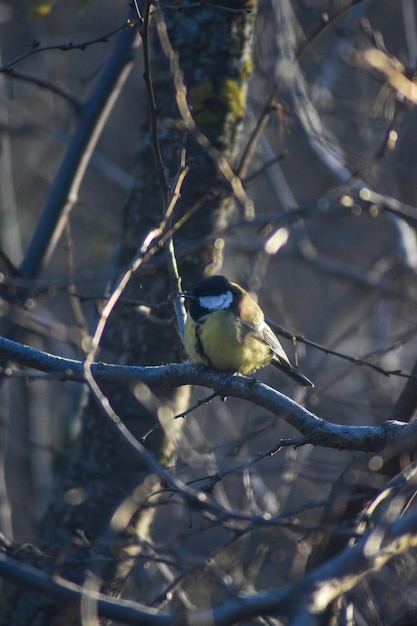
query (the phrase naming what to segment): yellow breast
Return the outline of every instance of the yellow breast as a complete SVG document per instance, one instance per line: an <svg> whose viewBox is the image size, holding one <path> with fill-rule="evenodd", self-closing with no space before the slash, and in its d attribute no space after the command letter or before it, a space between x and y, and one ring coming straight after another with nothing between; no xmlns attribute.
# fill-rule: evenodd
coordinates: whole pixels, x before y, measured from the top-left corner
<svg viewBox="0 0 417 626"><path fill-rule="evenodd" d="M239 372L243 374L248 374L271 363L272 354L270 348L256 338L252 332L242 331L241 327L237 322L236 316L229 310L219 310L209 314L198 322L195 322L189 315L185 327L185 345L190 358L195 362L221 370Z"/></svg>

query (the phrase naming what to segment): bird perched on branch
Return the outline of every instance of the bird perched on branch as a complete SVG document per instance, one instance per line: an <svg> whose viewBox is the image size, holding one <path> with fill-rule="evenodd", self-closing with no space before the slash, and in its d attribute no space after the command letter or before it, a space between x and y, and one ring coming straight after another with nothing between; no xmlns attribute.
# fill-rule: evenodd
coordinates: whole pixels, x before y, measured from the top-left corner
<svg viewBox="0 0 417 626"><path fill-rule="evenodd" d="M223 276L217 275L202 280L192 291L182 295L189 301L188 314L184 334L186 350L193 361L203 365L221 370L249 374L271 363L301 386L314 387L313 383L291 364L278 339L265 321L263 311L251 296L239 285L231 282Z"/></svg>

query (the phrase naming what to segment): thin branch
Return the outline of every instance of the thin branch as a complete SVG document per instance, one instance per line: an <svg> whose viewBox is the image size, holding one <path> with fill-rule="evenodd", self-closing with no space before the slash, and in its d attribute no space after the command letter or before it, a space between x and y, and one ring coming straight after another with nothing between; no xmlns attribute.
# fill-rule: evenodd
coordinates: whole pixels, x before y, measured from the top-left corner
<svg viewBox="0 0 417 626"><path fill-rule="evenodd" d="M114 104L127 77L133 62L133 54L132 50L136 34L134 28L129 28L121 33L102 71L101 76L90 98L83 108L83 115L72 139L55 180L20 269L20 275L24 278L32 278L36 276L45 257L51 254L60 236L68 215L78 198L78 192L93 151L106 120Z"/></svg>
<svg viewBox="0 0 417 626"><path fill-rule="evenodd" d="M186 316L185 304L181 295L182 291L181 278L179 272L172 233L168 240L166 248L167 256L167 265L169 278L171 297L176 317L178 333L182 343L184 344L184 332ZM170 204L174 208L180 197L180 191L184 180L189 170L185 163L185 151L183 149L181 159L181 167L170 195ZM172 217L169 224L172 228ZM170 210L170 205L167 209Z"/></svg>
<svg viewBox="0 0 417 626"><path fill-rule="evenodd" d="M393 408L391 414L391 419L399 419L406 422L411 421L415 415L417 408L417 360L414 364L412 371L413 376L408 380Z"/></svg>
<svg viewBox="0 0 417 626"><path fill-rule="evenodd" d="M204 399L198 401L187 409L180 413L174 416L172 419L184 418L198 408L205 404L209 404L212 399L216 398L218 394L212 393ZM146 441L153 433L158 431L163 428L162 424L158 422L145 433L140 439L140 443L144 445L146 444Z"/></svg>
<svg viewBox="0 0 417 626"><path fill-rule="evenodd" d="M236 172L238 177L245 180L247 183L246 173L256 148L259 139L266 127L270 118L272 112L276 107L276 96L275 90L269 98L253 130L245 147Z"/></svg>
<svg viewBox="0 0 417 626"><path fill-rule="evenodd" d="M404 221L414 228L417 228L417 207L402 202L395 198L377 193L366 187L362 187L358 194L342 185L328 195L281 214L271 213L256 216L253 221L249 222L241 219L234 221L214 235L203 237L196 243L185 246L181 249L181 254L191 254L197 246L206 245L220 237L230 237L238 230L245 228L256 228L261 232L268 224L275 227L284 226L291 227L301 220L346 217L351 214L351 210L342 203L348 192L352 205L359 205L364 212L373 211L385 212L391 214ZM38 280L36 284L31 280L19 276L5 275L0 287L30 288L32 294L36 295L34 290L46 291L53 287L57 288L66 287L67 281L60 278L53 278ZM115 280L115 270L106 270L87 272L74 277L74 283L93 283L99 280ZM175 234L191 216L196 213L207 199L213 195L213 190L209 190L204 196L189 209L187 213L173 224L171 234ZM396 296L404 295L404 290L395 289L383 287L386 292ZM367 280L366 285L381 289L381 284ZM412 293L406 297L413 298Z"/></svg>
<svg viewBox="0 0 417 626"><path fill-rule="evenodd" d="M417 208L402 202L395 198L377 193L365 187L359 191L359 197L360 201L364 206L369 208L376 207L377 210L383 210L396 216L403 220L410 225L415 228L417 227Z"/></svg>
<svg viewBox="0 0 417 626"><path fill-rule="evenodd" d="M311 340L302 335L293 334L276 323L272 320L266 318L267 322L274 330L278 334L288 339L308 345L328 355L336 356L342 359L350 362L358 366L366 366L387 377L394 376L415 380L417 380L417 376L414 371L410 374L405 373L398 369L394 370L388 370L368 360L368 359L383 356L389 352L397 349L403 345L417 334L417 326L412 327L394 339L390 346L370 352L366 356L361 358L352 356L345 353L334 350Z"/></svg>
<svg viewBox="0 0 417 626"><path fill-rule="evenodd" d="M158 133L158 117L159 113L156 102L153 86L149 49L149 17L151 2L146 1L143 20L136 0L135 5L138 16L142 21L139 32L142 39L144 54L144 76L151 124L150 135L162 198L163 211L170 215L169 225L172 229L172 219L173 211L180 197L181 188L189 169L185 164L185 147L181 152L181 158L180 169L173 186L169 186ZM182 290L180 277L175 253L173 237L171 233L166 246L168 277L177 324L178 332L182 343L184 343L184 331L186 315L184 303L180 296Z"/></svg>
<svg viewBox="0 0 417 626"><path fill-rule="evenodd" d="M66 603L75 601L80 602L86 593L83 587L59 577L52 577L33 567L22 563L0 553L0 576L15 584L19 585L60 602ZM139 623L145 626L166 626L174 624L173 616L162 615L157 611L136 602L120 599L114 599L99 593L90 592L89 596L97 603L99 615L122 623L135 625Z"/></svg>
<svg viewBox="0 0 417 626"><path fill-rule="evenodd" d="M345 164L345 155L336 136L323 121L311 99L307 83L297 58L297 48L298 32L296 26L295 8L290 0L282 0L275 5L275 11L271 17L274 21L275 31L276 53L280 59L276 72L275 81L280 86L280 92L284 94L291 108L302 126L311 146L325 166L342 182L346 182L351 179L351 175Z"/></svg>
<svg viewBox="0 0 417 626"><path fill-rule="evenodd" d="M74 50L81 50L83 51L89 47L98 43L106 43L114 36L122 31L129 29L135 26L137 22L133 20L127 19L122 25L106 34L93 39L78 43L69 42L51 45L41 46L39 42L35 40L29 50L2 66L0 66L0 72L9 72L13 70L14 66L21 62L27 58L46 51L57 50L66 52Z"/></svg>
<svg viewBox="0 0 417 626"><path fill-rule="evenodd" d="M352 426L329 422L320 418L276 390L252 378L239 375L232 376L189 363L147 367L116 365L90 362L91 375L97 383L108 383L128 385L141 381L155 388L172 388L185 385L195 385L211 388L222 397L231 396L246 400L267 410L292 425L306 438L306 443L343 450L378 451L404 433L412 441L417 435L417 421L410 424L389 420L378 426ZM54 373L62 381L86 382L84 364L80 361L58 357L4 338L0 338L0 355L21 365L45 372Z"/></svg>
<svg viewBox="0 0 417 626"><path fill-rule="evenodd" d="M207 2L203 0L197 0L196 2L188 4L175 4L175 5L166 3L159 0L155 0L155 4L157 4L165 9L170 10L176 10L182 12L186 10L206 7L213 8L217 10L237 14L241 13L246 14L254 13L254 9L248 8L241 9L230 7L226 5L222 5L215 3Z"/></svg>
<svg viewBox="0 0 417 626"><path fill-rule="evenodd" d="M367 49L362 53L357 53L357 60L361 59L368 66L382 74L392 89L396 91L413 104L417 104L417 88L414 82L409 79L405 74L404 68L400 62L393 56L389 56L380 50L376 49Z"/></svg>
<svg viewBox="0 0 417 626"><path fill-rule="evenodd" d="M179 414L175 415L173 419L185 418L191 413L205 404L208 404L219 395L216 393L212 393L204 399L200 399L194 404ZM148 430L140 439L141 443L144 444L150 435L162 428L162 423L156 423L153 427Z"/></svg>
<svg viewBox="0 0 417 626"><path fill-rule="evenodd" d="M384 523L366 534L354 547L349 547L323 565L317 568L296 583L282 588L227 600L221 604L207 609L189 612L187 622L200 626L209 622L215 626L225 626L263 614L284 615L303 615L309 620L302 623L311 623L312 616L322 613L332 601L356 586L368 576L379 570L393 558L403 554L417 546L416 526L416 512L407 514L391 523ZM15 583L62 602L79 601L86 594L86 590L75 584L58 577L53 578L30 566L20 563L0 552L0 575ZM89 592L90 598L96 602L99 615L127 624L135 624L139 623L152 626L170 626L178 622L178 617L171 614L163 615L138 603L119 599L115 600L96 592Z"/></svg>
<svg viewBox="0 0 417 626"><path fill-rule="evenodd" d="M153 255L159 250L161 245L172 236L171 219L176 202L175 197L168 205L159 226L150 231L145 237L136 255L125 272L118 281L109 299L104 307L91 343L91 348L82 367L85 378L94 397L118 433L129 447L151 471L157 474L161 480L175 492L180 493L185 500L194 508L208 510L217 516L222 516L225 512L213 502L209 502L206 495L196 492L174 477L165 469L153 454L137 439L131 433L114 410L105 394L101 390L96 377L94 359L98 351L104 331L110 316L134 273Z"/></svg>
<svg viewBox="0 0 417 626"><path fill-rule="evenodd" d="M0 68L0 73L3 73L12 79L16 79L31 83L48 90L58 95L68 102L78 113L81 110L82 104L73 94L65 90L55 83L51 81L27 72L13 68Z"/></svg>
<svg viewBox="0 0 417 626"><path fill-rule="evenodd" d="M73 243L70 224L68 220L64 229L64 247L66 267L68 277L67 294L76 325L78 326L80 333L80 345L81 349L85 349L85 346L89 344L86 341L88 337L88 327L80 301L76 294L76 287L72 277L74 273L74 266Z"/></svg>
<svg viewBox="0 0 417 626"><path fill-rule="evenodd" d="M297 448L305 445L309 442L304 438L281 440L271 448L246 459L241 463L210 475L194 479L188 482L187 484L192 484L204 482L207 483L204 487L205 492L212 492L215 485L225 477L235 473L245 471L259 462L274 455L284 448L290 447ZM283 515L281 512L280 518L289 517L289 514ZM321 506L328 501L321 501L318 506Z"/></svg>
<svg viewBox="0 0 417 626"><path fill-rule="evenodd" d="M158 176L159 184L162 196L163 211L167 211L168 199L168 192L169 188L159 140L157 120L158 120L158 110L156 104L152 81L150 57L149 44L149 17L151 2L146 0L144 14L139 31L143 45L144 71L143 75L146 87L151 124L150 135Z"/></svg>
<svg viewBox="0 0 417 626"><path fill-rule="evenodd" d="M340 9L330 16L326 13L322 13L322 23L298 48L296 52L296 59L299 59L310 47L316 43L319 38L323 35L328 28L332 26L341 18L352 9L352 7L364 1L365 0L351 0Z"/></svg>
<svg viewBox="0 0 417 626"><path fill-rule="evenodd" d="M184 77L180 67L177 53L173 49L168 34L167 29L162 17L158 14L157 19L157 28L160 42L163 50L169 62L172 77L174 82L176 102L183 122L183 126L195 139L211 158L221 174L230 187L237 202L243 210L245 219L252 220L254 216L254 208L253 203L247 195L243 188L241 180L236 176L227 160L211 143L207 137L198 127L195 122L187 101L187 88L184 82Z"/></svg>
<svg viewBox="0 0 417 626"><path fill-rule="evenodd" d="M417 47L416 24L416 16L415 3L411 0L402 0L402 8L405 38L407 45L408 61L407 66L415 71L417 60Z"/></svg>
<svg viewBox="0 0 417 626"><path fill-rule="evenodd" d="M200 399L193 405L186 410L178 414L173 418L175 419L184 418L190 414L190 413L204 405L209 403L219 395L216 393L212 393L202 399Z"/></svg>
<svg viewBox="0 0 417 626"><path fill-rule="evenodd" d="M246 185L253 180L265 172L266 172L272 167L284 159L287 153L283 152L277 156L272 158L268 160L261 166L257 169L252 172L247 176L245 176L243 183Z"/></svg>
<svg viewBox="0 0 417 626"><path fill-rule="evenodd" d="M317 616L325 611L331 602L356 586L374 572L378 571L392 559L414 549L417 545L417 536L416 532L417 516L414 512L382 528L378 526L355 545L344 550L338 555L313 571L296 583L277 590L267 591L230 600L206 610L197 611L188 617L195 626L202 626L209 620L215 626L229 626L259 615L292 615L293 619L292 624L316 624ZM304 621L295 621L302 613Z"/></svg>

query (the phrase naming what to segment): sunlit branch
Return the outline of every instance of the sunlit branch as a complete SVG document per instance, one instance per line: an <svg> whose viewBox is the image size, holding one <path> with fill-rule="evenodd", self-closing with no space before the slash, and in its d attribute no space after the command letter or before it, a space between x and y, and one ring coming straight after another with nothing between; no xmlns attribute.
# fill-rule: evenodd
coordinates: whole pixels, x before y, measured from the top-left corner
<svg viewBox="0 0 417 626"><path fill-rule="evenodd" d="M211 388L222 397L232 396L245 400L262 407L289 423L303 435L309 444L348 450L377 451L403 434L408 433L411 439L414 435L417 423L406 424L402 422L388 421L378 426L355 426L333 423L323 420L276 390L254 379L238 375L225 377L224 373L187 363L148 367L116 365L90 362L89 366L91 378L98 384L107 383L130 385L142 381L155 388L171 388L190 384ZM21 365L45 372L54 373L59 380L86 382L86 377L83 362L58 357L0 337L0 354ZM141 444L135 439L133 445L139 444L139 453L143 452Z"/></svg>

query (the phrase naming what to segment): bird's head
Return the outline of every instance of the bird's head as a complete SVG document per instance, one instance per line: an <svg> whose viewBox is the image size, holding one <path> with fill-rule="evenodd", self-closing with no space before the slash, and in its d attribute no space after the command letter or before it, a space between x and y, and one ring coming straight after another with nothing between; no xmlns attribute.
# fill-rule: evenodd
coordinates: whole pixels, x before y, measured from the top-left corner
<svg viewBox="0 0 417 626"><path fill-rule="evenodd" d="M186 299L190 300L189 313L194 320L198 320L206 315L215 311L226 309L234 309L236 308L243 293L238 286L231 282L223 276L219 275L215 275L201 280L192 291L183 294Z"/></svg>

